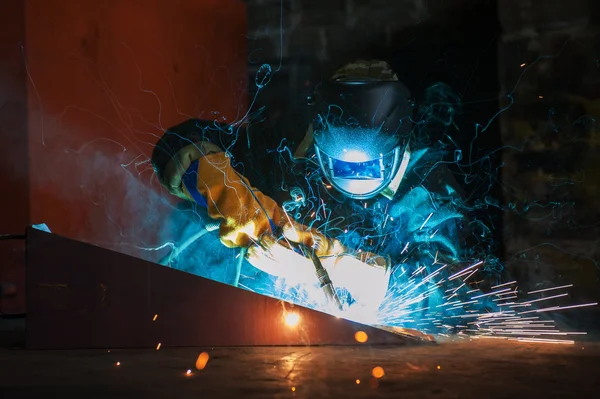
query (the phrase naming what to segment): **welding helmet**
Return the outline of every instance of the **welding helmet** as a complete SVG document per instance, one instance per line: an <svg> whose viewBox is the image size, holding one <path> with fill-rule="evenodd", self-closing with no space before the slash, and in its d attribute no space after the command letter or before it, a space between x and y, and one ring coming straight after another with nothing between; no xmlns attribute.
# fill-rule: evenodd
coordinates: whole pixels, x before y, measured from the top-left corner
<svg viewBox="0 0 600 399"><path fill-rule="evenodd" d="M408 163L408 139L412 126L412 103L409 91L405 85L399 81L385 62L379 61L358 61L338 70L331 80L317 87L311 100L313 112L313 130L315 153L322 171L332 186L340 192L353 199L369 199L381 193L389 197L390 186L397 185L390 191L395 192Z"/></svg>

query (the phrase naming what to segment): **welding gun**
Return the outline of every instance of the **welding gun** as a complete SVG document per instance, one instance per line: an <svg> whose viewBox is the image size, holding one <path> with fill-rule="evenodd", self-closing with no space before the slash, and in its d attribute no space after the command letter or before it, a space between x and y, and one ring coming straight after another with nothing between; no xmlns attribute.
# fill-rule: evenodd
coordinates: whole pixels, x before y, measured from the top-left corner
<svg viewBox="0 0 600 399"><path fill-rule="evenodd" d="M312 262L315 268L316 275L328 301L332 306L341 311L345 310L339 298L327 271L323 266L319 258L313 249L301 244L291 244L304 254L304 256L308 255Z"/></svg>
<svg viewBox="0 0 600 399"><path fill-rule="evenodd" d="M285 238L282 227L271 224L271 228L274 235L278 241L285 241L286 246L290 247L291 250L311 260L314 266L316 275L320 285L330 305L340 310L344 310L343 306L335 289L327 271L322 264L314 249L307 246L301 243L292 242Z"/></svg>

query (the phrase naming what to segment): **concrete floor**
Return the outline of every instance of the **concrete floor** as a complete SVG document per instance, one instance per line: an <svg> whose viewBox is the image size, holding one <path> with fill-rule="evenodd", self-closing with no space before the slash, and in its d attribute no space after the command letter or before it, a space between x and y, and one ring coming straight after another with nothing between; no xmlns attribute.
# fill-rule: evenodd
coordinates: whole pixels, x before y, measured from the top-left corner
<svg viewBox="0 0 600 399"><path fill-rule="evenodd" d="M0 349L0 398L78 397L83 398L355 398L363 397L378 398L597 398L600 390L600 344L587 342L570 345L536 344L489 340L459 340L432 345L405 347L378 347L360 346L352 347L162 348L155 350L28 351L16 349ZM196 370L195 361L202 350L208 352L211 358L203 370ZM372 369L379 366L383 368L385 375L379 379L372 378ZM193 370L190 376L185 374L188 369Z"/></svg>

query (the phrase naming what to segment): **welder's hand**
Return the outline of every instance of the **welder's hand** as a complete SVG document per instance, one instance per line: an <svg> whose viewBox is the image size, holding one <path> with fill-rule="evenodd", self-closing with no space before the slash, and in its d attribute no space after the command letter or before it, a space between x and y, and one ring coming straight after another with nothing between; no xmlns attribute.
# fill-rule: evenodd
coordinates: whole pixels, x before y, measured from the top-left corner
<svg viewBox="0 0 600 399"><path fill-rule="evenodd" d="M279 229L292 222L282 208L272 199L251 186L250 182L232 167L229 156L223 151L213 152L215 147L205 143L195 143L182 148L177 152L167 164L162 174L161 182L170 192L183 198L205 204L209 216L220 222L219 232L222 243L228 247L247 247L260 243L264 236L273 236L274 229ZM184 184L184 175L191 176L196 183L192 190Z"/></svg>
<svg viewBox="0 0 600 399"><path fill-rule="evenodd" d="M293 243L299 243L314 249L316 254L321 258L322 262L327 262L327 259L335 266L342 257L353 257L370 266L388 269L388 259L372 253L361 251L351 251L344 247L342 243L338 240L327 237L315 229L310 229L305 226L297 224L288 224L283 228L283 233L286 239Z"/></svg>

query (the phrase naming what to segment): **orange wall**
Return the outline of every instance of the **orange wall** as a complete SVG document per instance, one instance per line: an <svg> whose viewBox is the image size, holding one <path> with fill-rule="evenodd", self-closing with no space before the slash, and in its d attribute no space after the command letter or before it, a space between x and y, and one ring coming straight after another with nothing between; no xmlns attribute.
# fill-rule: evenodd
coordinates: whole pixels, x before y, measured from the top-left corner
<svg viewBox="0 0 600 399"><path fill-rule="evenodd" d="M17 182L20 194L1 204L14 210L12 228L21 230L27 219L31 223L47 223L53 232L139 256L148 257L138 247L158 245L169 226L162 222L173 210L168 198L159 188L148 160L153 144L164 129L189 117L213 118L215 112L231 121L244 114L246 103L246 45L245 6L241 0L33 0L25 1L8 0L25 6L24 16L15 14L15 19L24 20L25 85L27 94L27 141L18 142L28 150L29 166L22 157L17 157L23 168ZM24 97L22 84L15 89L15 94ZM9 170L5 165L1 171L4 179Z"/></svg>

